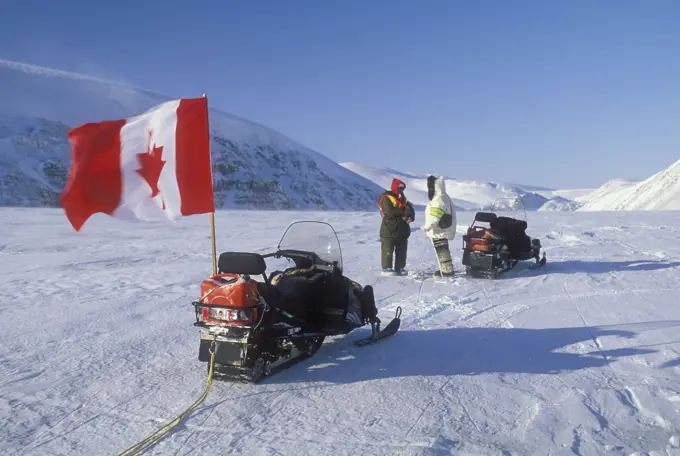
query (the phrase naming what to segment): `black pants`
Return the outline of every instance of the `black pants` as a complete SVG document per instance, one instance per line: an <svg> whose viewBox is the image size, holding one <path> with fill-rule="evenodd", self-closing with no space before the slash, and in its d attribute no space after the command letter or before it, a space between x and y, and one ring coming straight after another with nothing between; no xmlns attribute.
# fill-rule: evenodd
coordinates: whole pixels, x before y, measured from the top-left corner
<svg viewBox="0 0 680 456"><path fill-rule="evenodd" d="M404 270L406 263L408 239L381 238L381 263L383 269L392 268L396 270L399 269Z"/></svg>
<svg viewBox="0 0 680 456"><path fill-rule="evenodd" d="M439 265L440 271L442 275L450 275L454 273L453 267L453 263L450 251L448 239L435 239L432 241L436 252L437 258Z"/></svg>

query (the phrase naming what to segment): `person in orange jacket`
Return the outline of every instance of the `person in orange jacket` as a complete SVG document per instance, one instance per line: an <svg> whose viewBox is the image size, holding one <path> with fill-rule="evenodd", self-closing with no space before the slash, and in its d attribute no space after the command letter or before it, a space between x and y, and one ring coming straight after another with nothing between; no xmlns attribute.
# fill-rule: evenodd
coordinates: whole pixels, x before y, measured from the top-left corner
<svg viewBox="0 0 680 456"><path fill-rule="evenodd" d="M378 202L382 219L380 228L381 248L381 262L383 275L406 275L405 267L406 263L408 242L411 232L410 224L415 220L415 211L413 206L404 195L406 184L402 181L395 178L392 182L390 190L383 193Z"/></svg>

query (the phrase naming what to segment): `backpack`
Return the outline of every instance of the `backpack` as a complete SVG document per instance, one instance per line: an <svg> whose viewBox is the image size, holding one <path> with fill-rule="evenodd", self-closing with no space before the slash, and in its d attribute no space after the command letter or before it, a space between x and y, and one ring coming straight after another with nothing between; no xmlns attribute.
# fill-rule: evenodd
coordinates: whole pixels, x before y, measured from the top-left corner
<svg viewBox="0 0 680 456"><path fill-rule="evenodd" d="M444 229L449 228L452 224L452 214L448 213L445 213L440 219L438 223L438 227ZM452 204L450 204L451 210L453 213Z"/></svg>

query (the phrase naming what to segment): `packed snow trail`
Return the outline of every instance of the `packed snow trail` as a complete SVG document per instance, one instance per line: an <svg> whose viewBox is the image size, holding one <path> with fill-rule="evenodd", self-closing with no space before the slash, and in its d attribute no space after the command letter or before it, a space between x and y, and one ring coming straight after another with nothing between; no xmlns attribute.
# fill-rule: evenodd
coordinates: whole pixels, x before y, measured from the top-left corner
<svg viewBox="0 0 680 456"><path fill-rule="evenodd" d="M522 265L496 281L459 277L449 281L379 276L378 214L353 213L223 212L217 214L218 250L272 251L291 220L324 219L335 226L342 244L346 274L362 284L374 284L381 318L388 322L397 306L403 307L402 328L394 337L360 349L352 343L370 332L369 328L326 342L317 355L257 385L215 382L202 407L145 454L166 455L235 454L308 455L576 454L680 454L680 307L676 296L680 285L680 213L530 213L528 234L541 239L549 260L545 267L531 272ZM99 215L79 233L73 232L60 210L0 209L0 408L0 453L16 455L110 455L120 452L174 418L204 392L207 366L197 360L198 338L191 301L196 298L199 283L211 273L209 217L187 218L176 225L124 223ZM435 269L434 251L419 231L410 240L408 267L413 271ZM460 271L460 236L452 244L455 265ZM459 234L474 215L459 212Z"/></svg>

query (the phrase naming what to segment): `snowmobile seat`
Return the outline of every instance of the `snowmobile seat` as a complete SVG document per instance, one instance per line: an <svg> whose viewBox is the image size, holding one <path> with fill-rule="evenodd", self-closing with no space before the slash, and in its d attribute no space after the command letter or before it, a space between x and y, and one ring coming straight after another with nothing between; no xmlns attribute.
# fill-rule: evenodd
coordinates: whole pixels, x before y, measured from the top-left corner
<svg viewBox="0 0 680 456"><path fill-rule="evenodd" d="M224 252L220 254L218 261L218 273L225 273L249 275L263 275L266 271L267 266L263 257L257 253L245 252Z"/></svg>
<svg viewBox="0 0 680 456"><path fill-rule="evenodd" d="M477 221L485 223L490 223L494 221L498 218L496 214L491 212L477 212L475 216L475 221Z"/></svg>

